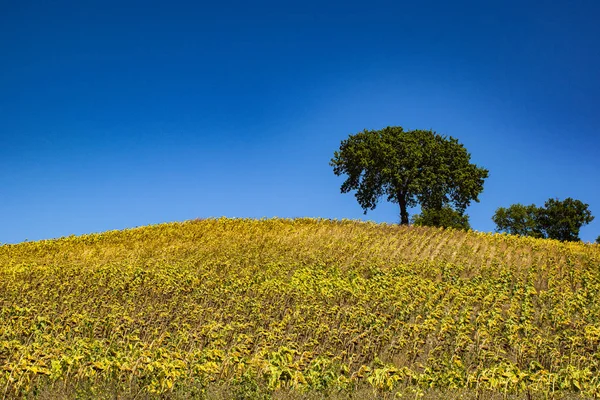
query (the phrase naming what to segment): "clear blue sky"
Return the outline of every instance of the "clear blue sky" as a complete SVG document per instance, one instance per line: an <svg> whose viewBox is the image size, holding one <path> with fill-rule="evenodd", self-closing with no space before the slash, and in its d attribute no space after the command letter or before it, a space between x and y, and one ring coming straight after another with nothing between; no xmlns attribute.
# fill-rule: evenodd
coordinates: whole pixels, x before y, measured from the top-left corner
<svg viewBox="0 0 600 400"><path fill-rule="evenodd" d="M0 1L0 242L11 243L210 216L361 218L392 223L400 221L396 205L383 202L365 217L353 195L338 193L343 179L334 175L328 163L343 138L360 130L400 125L408 129L430 129L458 138L472 154L472 160L491 171L479 200L468 209L474 230L493 231L493 210L516 202L541 205L549 197L573 197L589 204L596 220L581 230L582 240L593 241L600 233L600 4L596 1L387 1L162 2L146 1Z"/></svg>

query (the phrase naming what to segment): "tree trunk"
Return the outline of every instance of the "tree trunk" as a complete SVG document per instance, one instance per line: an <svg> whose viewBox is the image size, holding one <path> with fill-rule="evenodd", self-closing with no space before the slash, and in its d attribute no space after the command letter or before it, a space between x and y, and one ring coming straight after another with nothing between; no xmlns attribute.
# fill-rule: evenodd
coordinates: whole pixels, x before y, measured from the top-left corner
<svg viewBox="0 0 600 400"><path fill-rule="evenodd" d="M408 215L407 206L405 197L401 194L399 194L398 197L398 201L400 208L400 225L407 225L409 224L409 220Z"/></svg>

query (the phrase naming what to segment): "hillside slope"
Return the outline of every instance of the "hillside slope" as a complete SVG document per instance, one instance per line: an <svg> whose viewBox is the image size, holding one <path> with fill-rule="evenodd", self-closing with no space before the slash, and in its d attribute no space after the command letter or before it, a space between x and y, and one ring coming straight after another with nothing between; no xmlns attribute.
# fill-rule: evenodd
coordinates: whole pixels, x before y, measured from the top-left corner
<svg viewBox="0 0 600 400"><path fill-rule="evenodd" d="M96 396L109 390L120 397L152 396L207 397L215 385L237 393L270 394L284 391L349 392L368 387L380 393L413 390L466 388L476 393L525 393L529 396L577 392L587 396L600 396L600 246L448 230L343 221L300 219L241 220L213 219L168 224L0 247L0 396L32 396L56 393Z"/></svg>

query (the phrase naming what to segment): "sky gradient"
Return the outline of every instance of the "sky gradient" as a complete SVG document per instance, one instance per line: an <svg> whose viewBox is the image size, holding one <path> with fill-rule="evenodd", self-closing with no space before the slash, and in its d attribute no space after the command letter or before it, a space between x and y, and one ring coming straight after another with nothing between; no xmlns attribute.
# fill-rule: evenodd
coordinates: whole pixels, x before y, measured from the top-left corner
<svg viewBox="0 0 600 400"><path fill-rule="evenodd" d="M295 217L356 218L393 223L400 221L397 205L382 202L365 216L352 194L340 194L341 177L336 177L328 163L343 138L358 131L400 124L406 129L429 129L458 138L472 154L472 161L491 171L479 200L467 210L474 230L493 231L493 211L514 203L542 205L549 198L573 197L587 203L596 219L580 231L583 241L593 241L600 233L600 23L600 3L593 1L525 1L321 2L170 2L54 1L0 2L0 243L11 243L205 217Z"/></svg>

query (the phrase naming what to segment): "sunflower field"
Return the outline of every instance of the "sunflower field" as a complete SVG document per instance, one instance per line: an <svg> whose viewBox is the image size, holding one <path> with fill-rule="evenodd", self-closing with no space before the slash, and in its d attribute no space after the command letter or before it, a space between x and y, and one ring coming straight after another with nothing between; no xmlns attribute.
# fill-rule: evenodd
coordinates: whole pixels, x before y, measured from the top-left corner
<svg viewBox="0 0 600 400"><path fill-rule="evenodd" d="M360 392L367 398L427 397L434 393L466 393L475 398L600 398L600 245L569 243L504 235L342 220L302 219L231 219L221 218L155 225L133 229L0 246L0 398L304 398L350 397Z"/></svg>

